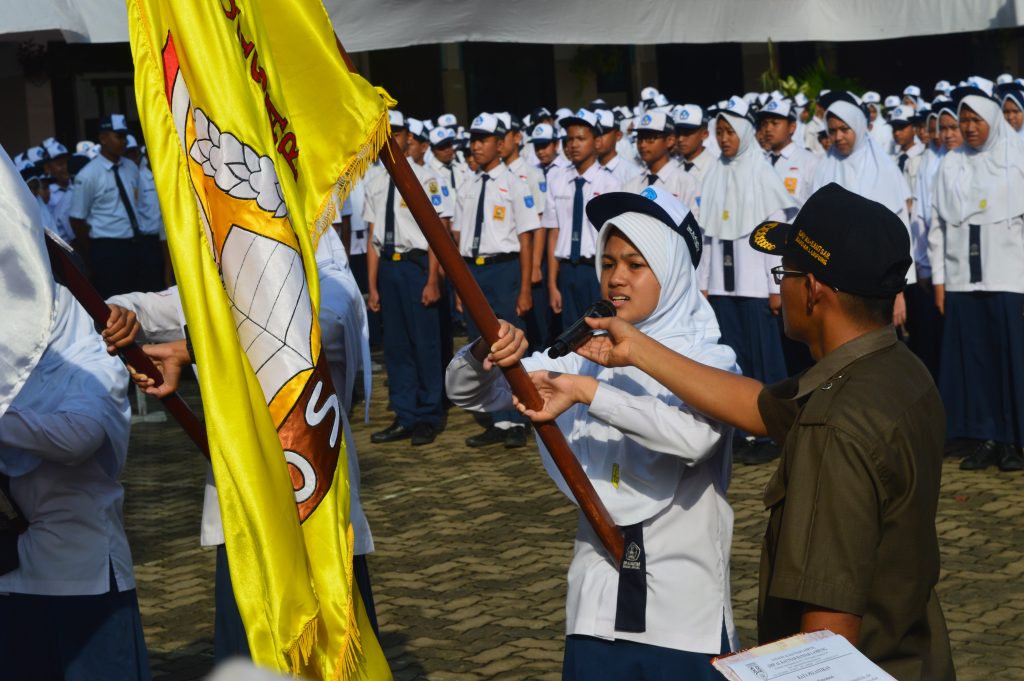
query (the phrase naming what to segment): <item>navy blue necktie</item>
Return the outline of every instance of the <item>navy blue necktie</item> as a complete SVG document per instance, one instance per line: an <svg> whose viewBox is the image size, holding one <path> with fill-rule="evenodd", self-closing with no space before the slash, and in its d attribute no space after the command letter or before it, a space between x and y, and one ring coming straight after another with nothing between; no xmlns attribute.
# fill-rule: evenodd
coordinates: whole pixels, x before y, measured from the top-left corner
<svg viewBox="0 0 1024 681"><path fill-rule="evenodd" d="M650 186L654 185L658 178L658 175L655 173L650 173L647 178L647 182L648 186Z"/></svg>
<svg viewBox="0 0 1024 681"><path fill-rule="evenodd" d="M138 239L141 234L136 215L119 174L119 168L120 164L116 163L112 167L115 181L120 199L124 207L128 217L132 231L133 239Z"/></svg>
<svg viewBox="0 0 1024 681"><path fill-rule="evenodd" d="M484 217L484 213L486 194L486 182L491 179L488 173L484 172L481 176L481 186L477 206L471 254L474 258L478 258Z"/></svg>
<svg viewBox="0 0 1024 681"><path fill-rule="evenodd" d="M396 187L393 180L389 182L389 186L387 194L385 216L385 228L382 252L382 256L389 258L395 251L395 216L394 205L395 191Z"/></svg>
<svg viewBox="0 0 1024 681"><path fill-rule="evenodd" d="M575 264L580 260L582 231L584 211L584 205L583 188L586 181L583 177L579 177L574 180L575 186L575 190L573 202L573 210L571 240L570 263Z"/></svg>

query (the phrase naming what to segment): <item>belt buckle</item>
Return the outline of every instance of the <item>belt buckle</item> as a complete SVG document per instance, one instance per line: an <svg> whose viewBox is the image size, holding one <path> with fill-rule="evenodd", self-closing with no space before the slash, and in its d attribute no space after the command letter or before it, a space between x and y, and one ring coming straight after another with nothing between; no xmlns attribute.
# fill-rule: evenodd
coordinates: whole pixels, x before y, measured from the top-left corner
<svg viewBox="0 0 1024 681"><path fill-rule="evenodd" d="M391 255L391 259L393 262L397 262L402 260L402 256L401 254L396 252Z"/></svg>
<svg viewBox="0 0 1024 681"><path fill-rule="evenodd" d="M482 256L477 256L474 261L475 264L479 266L485 264L486 260L486 258Z"/></svg>

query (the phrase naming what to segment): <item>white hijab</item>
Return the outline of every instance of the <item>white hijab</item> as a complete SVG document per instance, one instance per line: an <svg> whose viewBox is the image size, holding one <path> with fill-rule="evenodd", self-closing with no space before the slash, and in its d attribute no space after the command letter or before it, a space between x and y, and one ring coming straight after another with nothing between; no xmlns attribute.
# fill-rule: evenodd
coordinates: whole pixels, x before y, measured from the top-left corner
<svg viewBox="0 0 1024 681"><path fill-rule="evenodd" d="M958 116L962 107L967 106L985 120L989 127L989 136L981 148L975 149L965 141L960 147L946 154L940 165L933 198L935 209L940 217L949 225L988 224L1005 221L1024 214L1024 141L1004 119L1000 106L997 102L978 95L968 95L961 100Z"/></svg>
<svg viewBox="0 0 1024 681"><path fill-rule="evenodd" d="M598 252L603 252L610 231L617 227L641 252L661 286L658 303L651 315L635 325L639 330L677 352L707 365L738 373L734 350L718 343L720 332L713 310L699 290L688 250L682 238L655 218L637 213L625 213L603 225L598 235ZM692 463L678 456L649 449L612 426L589 415L585 406L577 405L558 417L558 425L566 435L576 435L573 440L574 453L591 476L595 489L618 525L629 525L651 518L672 503L681 479ZM635 368L605 368L571 354L564 369L590 376L635 396L653 396L670 405L683 404L670 391L645 373ZM727 448L723 448L710 460L704 461L722 492L727 488L731 463ZM552 478L571 500L571 494L541 443L542 460ZM613 484L610 476L602 473L613 468L617 464L622 470L621 480Z"/></svg>
<svg viewBox="0 0 1024 681"><path fill-rule="evenodd" d="M895 213L905 216L907 208L906 201L912 197L909 185L896 163L878 144L868 132L866 117L861 109L850 102L836 101L826 109L826 121L829 114L834 115L849 126L856 136L853 150L846 156L842 156L833 145L824 159L818 164L813 183L814 192L834 181L848 190L871 200L881 203Z"/></svg>
<svg viewBox="0 0 1024 681"><path fill-rule="evenodd" d="M0 145L0 274L0 297L3 301L4 317L0 329L0 417L4 413L26 381L47 346L54 318L54 285L44 242L42 206L31 193L4 149Z"/></svg>
<svg viewBox="0 0 1024 681"><path fill-rule="evenodd" d="M737 240L751 233L757 225L776 212L796 206L795 200L787 191L782 181L768 162L756 140L753 125L745 118L720 112L715 120L724 119L734 130L739 138L739 147L736 155L730 158L722 154L709 170L703 184L701 199L701 225L707 235L726 240Z"/></svg>

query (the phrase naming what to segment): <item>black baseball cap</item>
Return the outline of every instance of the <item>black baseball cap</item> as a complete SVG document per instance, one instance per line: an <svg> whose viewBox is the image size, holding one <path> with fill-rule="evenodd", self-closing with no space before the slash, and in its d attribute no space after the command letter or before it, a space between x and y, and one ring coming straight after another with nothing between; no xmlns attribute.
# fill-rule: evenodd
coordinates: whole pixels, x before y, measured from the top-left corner
<svg viewBox="0 0 1024 681"><path fill-rule="evenodd" d="M823 282L841 291L862 297L881 298L892 296L904 290L907 272L912 263L909 236L906 227L898 216L883 205L847 190L836 183L829 183L810 196L792 224L771 221L762 223L750 234L749 243L757 251L785 258L798 270L813 274Z"/></svg>

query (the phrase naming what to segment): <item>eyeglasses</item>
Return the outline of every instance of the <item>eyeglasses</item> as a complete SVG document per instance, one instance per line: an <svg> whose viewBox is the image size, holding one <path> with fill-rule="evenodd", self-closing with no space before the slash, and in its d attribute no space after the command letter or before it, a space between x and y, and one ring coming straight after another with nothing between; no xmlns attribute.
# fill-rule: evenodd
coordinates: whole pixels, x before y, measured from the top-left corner
<svg viewBox="0 0 1024 681"><path fill-rule="evenodd" d="M788 270L783 266L780 265L772 268L770 271L774 278L774 280L777 285L781 285L783 278L788 277L800 277L807 276L808 273L794 270Z"/></svg>

